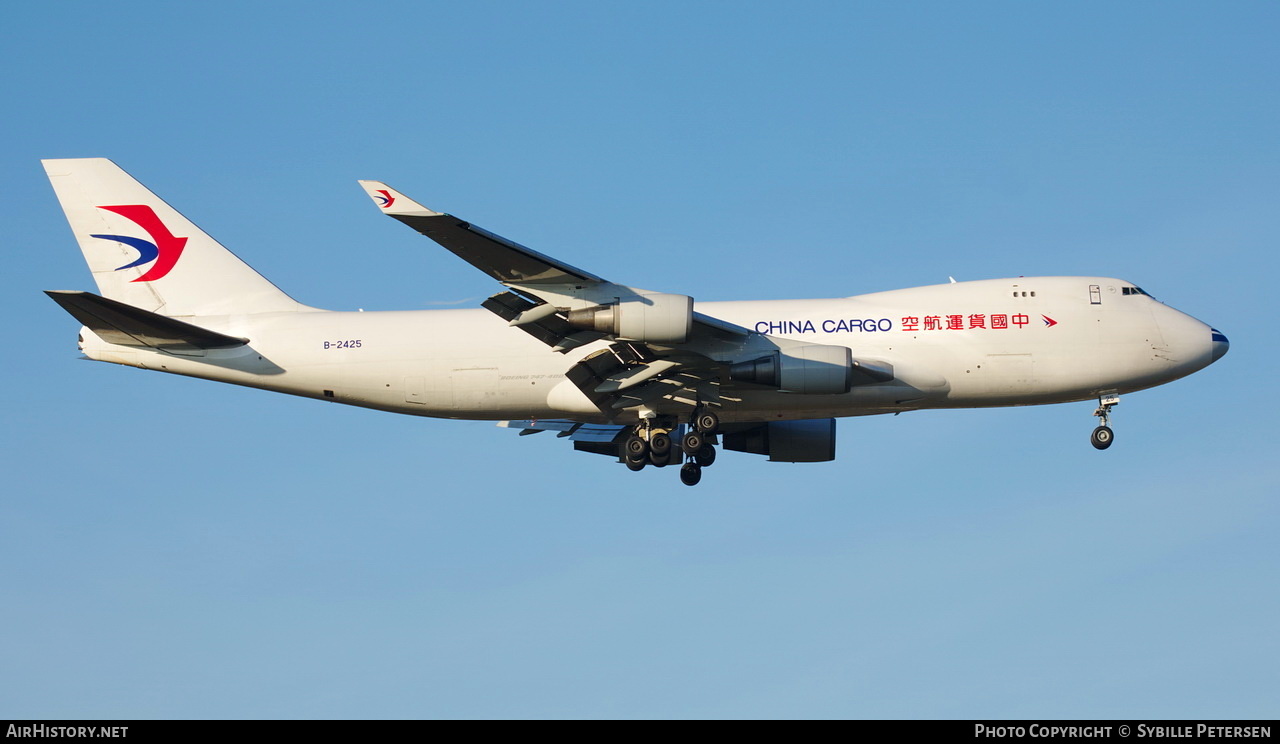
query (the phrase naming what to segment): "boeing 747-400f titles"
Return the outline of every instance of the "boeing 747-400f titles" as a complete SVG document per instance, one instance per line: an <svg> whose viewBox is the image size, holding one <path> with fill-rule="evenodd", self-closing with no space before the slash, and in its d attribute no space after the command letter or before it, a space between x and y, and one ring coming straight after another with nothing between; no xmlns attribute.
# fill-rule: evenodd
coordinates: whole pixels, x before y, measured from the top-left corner
<svg viewBox="0 0 1280 744"><path fill-rule="evenodd" d="M612 282L419 204L381 182L360 181L379 210L435 241L507 288L473 309L382 312L333 312L304 306L289 297L107 159L57 159L43 162L100 292L56 291L47 294L81 323L80 348L88 358L405 414L443 418L496 420L525 434L552 430L572 441L575 449L615 457L632 470L680 464L681 481L693 486L716 457L716 445L785 462L817 462L835 459L835 418L928 409L1009 406L1098 400L1092 445L1103 450L1113 442L1108 418L1120 395L1173 381L1207 366L1228 351L1224 334L1158 301L1129 281L1102 277L1041 277L958 282L835 299L698 303L689 296L644 290Z"/></svg>

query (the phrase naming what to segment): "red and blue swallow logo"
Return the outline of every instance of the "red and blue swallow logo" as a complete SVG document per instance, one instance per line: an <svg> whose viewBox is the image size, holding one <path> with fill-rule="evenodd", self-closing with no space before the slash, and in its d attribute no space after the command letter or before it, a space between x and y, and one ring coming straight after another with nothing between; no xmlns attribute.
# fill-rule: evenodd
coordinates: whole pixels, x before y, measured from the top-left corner
<svg viewBox="0 0 1280 744"><path fill-rule="evenodd" d="M1046 315L1042 314L1042 318L1044 321L1046 327L1052 327L1058 324L1058 321L1055 320Z"/></svg>
<svg viewBox="0 0 1280 744"><path fill-rule="evenodd" d="M386 209L391 207L395 200L395 197L391 196L388 190L377 190L377 193L382 195L380 196L374 195L374 198L380 202L381 208Z"/></svg>
<svg viewBox="0 0 1280 744"><path fill-rule="evenodd" d="M148 233L152 241L130 236L103 234L95 234L90 237L116 241L131 246L140 253L137 259L116 269L118 271L154 262L150 268L132 282L149 282L163 278L173 269L182 253L188 238L184 237L175 237L150 207L146 205L120 205L116 206L99 206L98 208L112 212L132 221Z"/></svg>

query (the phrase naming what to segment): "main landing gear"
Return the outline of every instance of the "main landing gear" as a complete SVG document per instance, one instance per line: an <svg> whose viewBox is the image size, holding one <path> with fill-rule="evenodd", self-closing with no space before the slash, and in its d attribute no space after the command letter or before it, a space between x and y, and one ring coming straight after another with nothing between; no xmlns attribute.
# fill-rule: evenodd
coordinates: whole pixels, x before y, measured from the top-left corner
<svg viewBox="0 0 1280 744"><path fill-rule="evenodd" d="M662 467L683 461L680 471L680 480L686 485L692 486L700 482L702 468L710 466L716 459L716 435L719 425L719 417L708 409L699 409L692 418L689 428L681 439L678 451L672 441L670 432L676 428L673 420L665 427L654 419L647 419L636 426L622 444L622 460L631 471L640 471L647 465Z"/></svg>
<svg viewBox="0 0 1280 744"><path fill-rule="evenodd" d="M1120 402L1119 396L1113 395L1099 397L1099 406L1094 413L1100 420L1100 425L1092 432L1091 443L1097 450L1104 450L1111 446L1114 440L1114 434L1109 425L1109 419L1111 408Z"/></svg>

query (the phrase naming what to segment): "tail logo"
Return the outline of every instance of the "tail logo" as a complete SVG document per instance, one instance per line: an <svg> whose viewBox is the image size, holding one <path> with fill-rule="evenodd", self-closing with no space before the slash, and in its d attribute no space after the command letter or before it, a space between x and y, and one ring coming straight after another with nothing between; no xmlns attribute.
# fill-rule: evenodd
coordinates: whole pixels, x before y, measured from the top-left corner
<svg viewBox="0 0 1280 744"><path fill-rule="evenodd" d="M382 196L374 195L374 199L379 200L381 208L386 209L390 208L395 201L395 197L391 196L388 190L383 189L376 192Z"/></svg>
<svg viewBox="0 0 1280 744"><path fill-rule="evenodd" d="M137 259L116 269L118 271L154 262L150 268L132 282L149 282L163 278L173 269L182 253L188 238L174 236L148 205L122 205L118 206L99 206L98 208L117 214L133 222L146 231L152 240L128 236L104 234L95 234L90 237L116 241L131 246L140 253Z"/></svg>

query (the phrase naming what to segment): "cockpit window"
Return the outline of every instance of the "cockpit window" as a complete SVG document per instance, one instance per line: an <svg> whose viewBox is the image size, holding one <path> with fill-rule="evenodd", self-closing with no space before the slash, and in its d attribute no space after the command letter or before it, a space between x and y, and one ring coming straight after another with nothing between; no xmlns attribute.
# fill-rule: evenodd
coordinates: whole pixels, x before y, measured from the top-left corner
<svg viewBox="0 0 1280 744"><path fill-rule="evenodd" d="M1126 286L1122 288L1122 295L1142 295L1150 297L1150 296L1147 292L1140 288L1136 287Z"/></svg>

